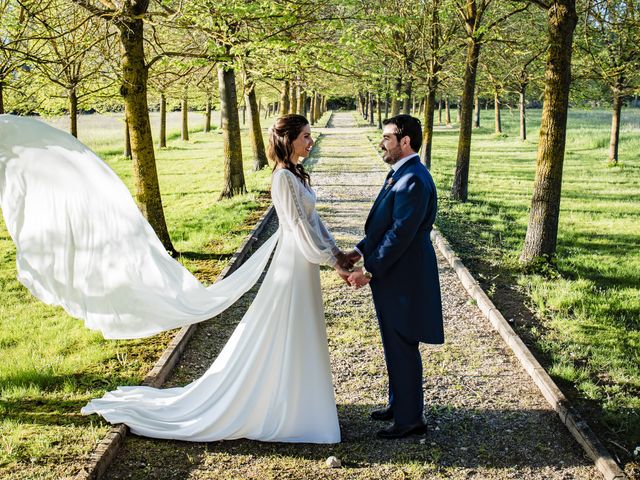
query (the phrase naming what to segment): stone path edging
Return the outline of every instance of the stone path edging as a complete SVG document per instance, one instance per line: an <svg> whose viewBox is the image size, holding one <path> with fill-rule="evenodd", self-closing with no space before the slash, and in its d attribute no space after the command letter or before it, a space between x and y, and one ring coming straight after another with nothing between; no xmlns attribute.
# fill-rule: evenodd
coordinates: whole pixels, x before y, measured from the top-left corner
<svg viewBox="0 0 640 480"><path fill-rule="evenodd" d="M547 373L486 294L440 232L434 227L431 233L431 239L455 271L461 282L471 298L475 300L478 307L511 349L548 402L574 437L593 461L606 480L624 480L628 478L615 461L602 443L588 425L573 408L570 403Z"/></svg>
<svg viewBox="0 0 640 480"><path fill-rule="evenodd" d="M129 430L125 424L118 424L113 426L93 451L82 470L76 475L75 480L96 480L102 478L115 457ZM142 383L147 386L158 387L162 385L173 369L187 345L189 340L197 328L198 324L182 327L174 337L154 366L146 376ZM254 228L246 237L225 268L215 281L223 279L239 267L265 227L275 212L272 203L259 220Z"/></svg>

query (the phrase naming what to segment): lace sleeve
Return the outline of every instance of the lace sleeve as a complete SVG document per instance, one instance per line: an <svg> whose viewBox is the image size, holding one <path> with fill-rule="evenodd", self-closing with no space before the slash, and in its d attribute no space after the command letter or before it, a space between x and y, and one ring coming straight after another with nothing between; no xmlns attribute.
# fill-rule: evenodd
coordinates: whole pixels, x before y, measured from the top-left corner
<svg viewBox="0 0 640 480"><path fill-rule="evenodd" d="M333 236L322 221L316 210L315 215L315 220L317 221L318 231L321 237L324 244L331 246L332 254L337 255L340 251Z"/></svg>
<svg viewBox="0 0 640 480"><path fill-rule="evenodd" d="M335 242L320 220L315 209L309 218L305 212L301 202L301 189L305 187L294 175L284 169L274 173L272 183L272 200L278 208L279 221L293 231L297 245L307 260L312 263L334 266L336 262L335 254L336 250Z"/></svg>

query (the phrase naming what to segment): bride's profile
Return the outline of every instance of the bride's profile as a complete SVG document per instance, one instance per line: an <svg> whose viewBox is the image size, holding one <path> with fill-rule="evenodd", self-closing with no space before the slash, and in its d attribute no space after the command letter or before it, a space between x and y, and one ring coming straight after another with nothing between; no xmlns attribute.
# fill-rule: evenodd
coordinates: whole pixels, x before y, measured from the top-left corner
<svg viewBox="0 0 640 480"><path fill-rule="evenodd" d="M140 386L123 386L87 403L82 414L97 413L111 423L125 423L136 434L157 438L203 441L243 438L265 441L327 443L341 441L330 367L318 265L330 265L344 276L349 274L338 265L343 254L315 210L316 195L300 159L308 156L313 144L308 121L302 115L281 116L270 129L269 156L275 162L271 192L279 223L278 231L232 275L206 288L167 254L122 183L106 164L71 136L37 121L0 115L0 130L11 142L0 141L0 200L7 227L17 247L16 261L19 279L41 300L64 307L72 315L84 319L87 327L102 331L106 338L135 338L204 320L221 312L254 285L274 252L256 297L213 364L200 378L183 387L162 389Z"/></svg>

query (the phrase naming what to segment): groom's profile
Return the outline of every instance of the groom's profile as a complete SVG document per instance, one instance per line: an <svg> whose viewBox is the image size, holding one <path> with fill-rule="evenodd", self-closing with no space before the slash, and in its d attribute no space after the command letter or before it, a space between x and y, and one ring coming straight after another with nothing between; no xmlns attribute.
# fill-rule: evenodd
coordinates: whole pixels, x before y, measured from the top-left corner
<svg viewBox="0 0 640 480"><path fill-rule="evenodd" d="M371 412L373 420L394 421L390 427L378 431L378 437L391 439L426 433L427 428L423 416L422 361L419 351L419 342L437 344L444 342L441 300L436 256L430 240L430 233L436 216L437 198L435 185L427 168L420 162L418 154L422 141L422 132L419 120L408 115L398 115L384 121L383 136L380 146L385 161L391 169L370 211L364 227L365 236L347 256L347 263L352 264L363 258L363 268L355 269L347 280L354 286L370 285L381 334L389 380L389 398L387 407Z"/></svg>

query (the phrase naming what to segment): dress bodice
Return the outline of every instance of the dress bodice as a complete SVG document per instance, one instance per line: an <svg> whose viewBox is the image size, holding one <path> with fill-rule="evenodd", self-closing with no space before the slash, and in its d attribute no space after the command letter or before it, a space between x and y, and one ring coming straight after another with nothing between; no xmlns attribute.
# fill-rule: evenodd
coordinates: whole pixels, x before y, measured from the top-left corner
<svg viewBox="0 0 640 480"><path fill-rule="evenodd" d="M285 234L292 234L296 236L296 243L308 260L313 263L335 265L336 261L335 254L339 252L334 239L322 222L316 210L316 203L317 197L315 192L312 188L305 185L291 172L285 169L279 169L274 172L272 179L272 198L280 223L280 227Z"/></svg>

